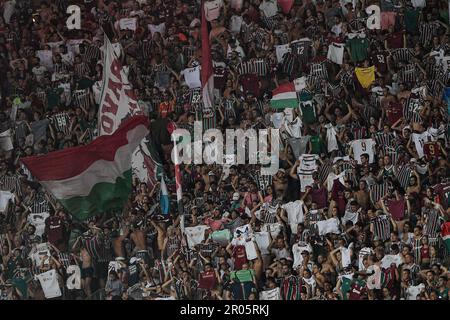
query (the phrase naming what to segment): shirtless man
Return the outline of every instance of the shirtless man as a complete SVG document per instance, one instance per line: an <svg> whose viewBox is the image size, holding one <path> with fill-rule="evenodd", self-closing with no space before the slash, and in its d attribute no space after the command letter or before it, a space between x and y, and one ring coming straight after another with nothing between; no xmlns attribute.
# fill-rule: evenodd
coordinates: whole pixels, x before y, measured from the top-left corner
<svg viewBox="0 0 450 320"><path fill-rule="evenodd" d="M149 264L149 259L150 257L147 249L146 238L146 234L137 224L133 227L135 227L132 232L131 231L130 237L134 244L135 245L134 250L135 256L142 259L146 264Z"/></svg>
<svg viewBox="0 0 450 320"><path fill-rule="evenodd" d="M87 297L91 296L91 284L94 273L93 263L92 258L85 246L81 243L80 253L80 257L76 256L76 260L81 260L81 284L84 291ZM75 249L78 243L81 239L81 236L77 238L77 239L72 248Z"/></svg>

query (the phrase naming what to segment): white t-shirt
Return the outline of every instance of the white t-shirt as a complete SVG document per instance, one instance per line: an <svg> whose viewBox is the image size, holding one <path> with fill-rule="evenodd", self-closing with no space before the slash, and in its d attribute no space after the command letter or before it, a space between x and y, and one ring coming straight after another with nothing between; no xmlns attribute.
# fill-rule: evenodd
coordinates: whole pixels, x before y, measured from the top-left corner
<svg viewBox="0 0 450 320"><path fill-rule="evenodd" d="M373 252L372 248L366 247L364 248L363 248L359 251L358 258L359 259L358 261L359 271L361 271L365 270L364 263L363 265L363 260L365 256L373 254Z"/></svg>
<svg viewBox="0 0 450 320"><path fill-rule="evenodd" d="M369 163L373 163L374 161L374 147L376 143L373 139L360 139L358 140L352 140L350 144L353 150L353 156L355 160L356 160L358 164L362 164L362 162L360 156L366 152L369 156Z"/></svg>
<svg viewBox="0 0 450 320"><path fill-rule="evenodd" d="M425 8L426 6L426 0L411 0L411 2L414 8Z"/></svg>
<svg viewBox="0 0 450 320"><path fill-rule="evenodd" d="M303 222L304 220L303 205L303 201L301 200L297 200L294 202L290 202L283 205L282 206L282 207L287 213L288 220L292 233L296 235L297 231L298 224Z"/></svg>
<svg viewBox="0 0 450 320"><path fill-rule="evenodd" d="M343 225L345 225L347 221L352 221L353 225L355 225L358 221L359 215L359 211L353 212L349 210L346 210L344 215L341 220Z"/></svg>
<svg viewBox="0 0 450 320"><path fill-rule="evenodd" d="M412 133L411 136L411 138L414 143L419 159L423 157L424 157L423 147L426 141L427 143L428 141L428 137L432 137L432 135L427 131L424 132L420 134L416 133Z"/></svg>
<svg viewBox="0 0 450 320"><path fill-rule="evenodd" d="M34 262L36 266L40 266L44 257L45 256L50 257L51 255L49 248L49 246L45 243L40 243L35 246L32 250L29 255L29 258ZM50 261L49 262L49 258L48 257L46 261L44 261L44 265L48 265Z"/></svg>
<svg viewBox="0 0 450 320"><path fill-rule="evenodd" d="M316 222L319 234L320 235L325 235L329 233L340 234L339 227L339 222L337 218L331 218L329 219Z"/></svg>
<svg viewBox="0 0 450 320"><path fill-rule="evenodd" d="M262 226L262 230L265 231L270 232L272 239L275 239L280 233L282 229L282 225L281 224L277 222L278 223L267 223Z"/></svg>
<svg viewBox="0 0 450 320"><path fill-rule="evenodd" d="M59 297L62 295L58 282L57 274L55 270L53 269L51 270L46 272L38 275L36 276L40 283L46 299L50 299L52 298Z"/></svg>
<svg viewBox="0 0 450 320"><path fill-rule="evenodd" d="M206 1L204 4L206 20L211 21L215 20L219 17L220 13L220 9L221 9L223 5L223 1L221 0L214 0L212 1Z"/></svg>
<svg viewBox="0 0 450 320"><path fill-rule="evenodd" d="M280 289L281 288L274 288L276 289L268 290L260 292L259 296L260 300L281 300Z"/></svg>
<svg viewBox="0 0 450 320"><path fill-rule="evenodd" d="M48 212L45 212L41 213L32 213L28 215L27 221L36 228L35 235L42 236L42 235L45 231L45 220L50 216Z"/></svg>
<svg viewBox="0 0 450 320"><path fill-rule="evenodd" d="M375 265L372 265L367 268L367 272L370 273L374 271L375 271L375 273L367 278L367 288L371 290L376 289L381 289L381 276L382 274L381 269L378 265L374 264Z"/></svg>
<svg viewBox="0 0 450 320"><path fill-rule="evenodd" d="M189 248L191 248L191 249L195 247L195 245L199 244L204 240L204 236L205 232L209 227L205 225L197 225L199 226L191 227L186 227L184 231L186 235Z"/></svg>
<svg viewBox="0 0 450 320"><path fill-rule="evenodd" d="M259 232L255 232L254 234L254 238L260 250L262 255L270 254L269 253L268 248L270 244L270 241L269 232L263 231Z"/></svg>
<svg viewBox="0 0 450 320"><path fill-rule="evenodd" d="M44 75L47 70L47 68L41 65L40 65L32 68L32 71L35 76L37 81L41 81Z"/></svg>
<svg viewBox="0 0 450 320"><path fill-rule="evenodd" d="M278 9L277 4L275 0L265 0L260 4L259 8L264 14L267 18L271 17L277 14Z"/></svg>
<svg viewBox="0 0 450 320"><path fill-rule="evenodd" d="M230 19L229 27L231 32L234 33L240 33L242 25L243 19L243 17L241 16L233 15Z"/></svg>
<svg viewBox="0 0 450 320"><path fill-rule="evenodd" d="M327 59L337 64L341 65L343 62L344 49L345 45L344 44L332 43L331 43L328 48Z"/></svg>
<svg viewBox="0 0 450 320"><path fill-rule="evenodd" d="M7 206L9 202L9 200L13 200L13 203L15 198L14 194L9 191L0 191L0 212L1 212L5 211Z"/></svg>
<svg viewBox="0 0 450 320"><path fill-rule="evenodd" d="M399 254L396 255L386 255L382 258L381 263L381 267L386 269L389 268L392 263L395 263L397 267L404 262Z"/></svg>
<svg viewBox="0 0 450 320"><path fill-rule="evenodd" d="M300 138L302 135L301 130L303 125L302 122L301 118L297 116L292 122L285 120L285 127L286 131L290 134L291 137L296 138Z"/></svg>
<svg viewBox="0 0 450 320"><path fill-rule="evenodd" d="M277 129L281 128L281 127L284 122L284 117L285 117L283 112L279 112L277 113L273 113L271 116L271 121L275 129Z"/></svg>
<svg viewBox="0 0 450 320"><path fill-rule="evenodd" d="M200 66L199 66L191 68L187 68L182 71L181 70L181 75L183 75L186 83L190 89L193 89L201 87L200 72Z"/></svg>
<svg viewBox="0 0 450 320"><path fill-rule="evenodd" d="M161 34L159 35L163 36L165 33L166 28L165 23L161 23L157 25L151 24L148 25L148 28L152 35L152 36L157 32Z"/></svg>
<svg viewBox="0 0 450 320"><path fill-rule="evenodd" d="M257 258L257 253L255 245L256 244L252 241L249 241L245 242L245 248L247 259L250 261Z"/></svg>
<svg viewBox="0 0 450 320"><path fill-rule="evenodd" d="M325 125L326 130L327 128L327 134L326 132L327 138L327 148L328 152L332 152L334 150L338 150L338 145L336 135L337 137L337 132L335 127L330 123L329 123Z"/></svg>
<svg viewBox="0 0 450 320"><path fill-rule="evenodd" d="M419 295L423 288L424 290L425 286L423 283L422 283L417 286L410 286L406 289L406 293L407 297L406 300L417 300L417 295Z"/></svg>
<svg viewBox="0 0 450 320"><path fill-rule="evenodd" d="M73 65L74 61L74 55L71 51L67 51L67 53L63 54L64 53L60 53L61 59L64 62L70 65Z"/></svg>
<svg viewBox="0 0 450 320"><path fill-rule="evenodd" d="M303 256L300 254L305 250L311 253L312 251L312 249L310 245L309 244L306 246L301 246L297 243L292 246L292 251L294 259L293 266L294 269L301 265L303 261Z"/></svg>
<svg viewBox="0 0 450 320"><path fill-rule="evenodd" d="M103 81L101 80L99 80L94 83L92 87L94 98L94 100L96 104L100 104L101 100L102 89L103 85Z"/></svg>
<svg viewBox="0 0 450 320"><path fill-rule="evenodd" d="M353 243L352 243L347 247L349 248L342 247L340 248L342 260L342 265L344 268L350 265L351 263L351 251L353 247Z"/></svg>

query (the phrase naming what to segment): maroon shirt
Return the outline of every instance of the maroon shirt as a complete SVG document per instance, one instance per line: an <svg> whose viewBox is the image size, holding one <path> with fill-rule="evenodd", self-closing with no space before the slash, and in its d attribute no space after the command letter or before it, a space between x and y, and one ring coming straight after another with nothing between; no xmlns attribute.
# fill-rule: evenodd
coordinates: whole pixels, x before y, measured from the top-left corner
<svg viewBox="0 0 450 320"><path fill-rule="evenodd" d="M403 219L405 210L405 202L403 198L402 198L399 200L394 199L388 200L388 205L389 211L391 214L394 220L399 221Z"/></svg>
<svg viewBox="0 0 450 320"><path fill-rule="evenodd" d="M234 264L234 270L236 270L237 271L242 269L243 264L247 263L247 258L245 248L245 246L241 245L239 245L235 247L233 252Z"/></svg>
<svg viewBox="0 0 450 320"><path fill-rule="evenodd" d="M386 39L389 48L392 49L403 48L403 38L404 32L400 31L400 32L393 33L388 35Z"/></svg>
<svg viewBox="0 0 450 320"><path fill-rule="evenodd" d="M389 102L388 106L387 106L385 111L386 113L387 119L390 125L392 125L399 120L399 119L403 117L403 108L401 103L397 102Z"/></svg>
<svg viewBox="0 0 450 320"><path fill-rule="evenodd" d="M245 92L251 92L255 97L259 97L260 93L259 80L258 76L257 76L253 74L245 74L240 78L240 82L243 88L244 93Z"/></svg>
<svg viewBox="0 0 450 320"><path fill-rule="evenodd" d="M327 191L323 186L319 186L321 187L317 189L313 188L310 192L311 198L313 202L317 203L318 209L324 208L327 207L327 200L328 196Z"/></svg>
<svg viewBox="0 0 450 320"><path fill-rule="evenodd" d="M60 217L56 216L51 216L53 217L48 217L45 221L45 225L46 225L45 229L48 240L50 243L56 246L64 239L64 226L63 221Z"/></svg>
<svg viewBox="0 0 450 320"><path fill-rule="evenodd" d="M216 275L214 271L212 269L211 271L205 272L200 273L199 285L198 287L202 289L204 289L211 290L215 288L217 281Z"/></svg>

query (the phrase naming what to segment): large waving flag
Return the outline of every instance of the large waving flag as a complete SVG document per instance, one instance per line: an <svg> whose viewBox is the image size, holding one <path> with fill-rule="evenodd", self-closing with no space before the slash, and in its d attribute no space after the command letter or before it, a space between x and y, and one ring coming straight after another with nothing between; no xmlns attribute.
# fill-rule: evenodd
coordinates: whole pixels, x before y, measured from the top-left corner
<svg viewBox="0 0 450 320"><path fill-rule="evenodd" d="M102 93L98 117L99 131L100 135L110 135L118 128L123 120L133 115L142 114L142 110L139 106L131 84L128 80L127 68L122 67L120 59L122 49L120 44L112 44L106 35L104 37L105 55L104 53L103 84Z"/></svg>
<svg viewBox="0 0 450 320"><path fill-rule="evenodd" d="M169 213L169 196L166 184L163 176L161 176L160 196L160 204L161 210L163 215L168 215Z"/></svg>
<svg viewBox="0 0 450 320"><path fill-rule="evenodd" d="M132 178L131 161L132 153L148 133L148 119L144 116L135 116L123 122L119 128L111 135L105 135L97 138L89 144L50 153L46 155L29 157L22 159L23 163L47 190L78 220L83 220L110 210L121 208L127 201L132 189Z"/></svg>
<svg viewBox="0 0 450 320"><path fill-rule="evenodd" d="M201 51L202 55L201 68L201 76L202 96L204 105L204 109L212 109L214 105L214 98L213 94L214 84L214 77L212 61L210 44L209 39L209 34L205 11L204 0L202 0L202 15L201 30L202 46Z"/></svg>
<svg viewBox="0 0 450 320"><path fill-rule="evenodd" d="M295 85L291 81L286 83L282 84L272 91L271 107L276 109L289 108L294 108L298 107L299 102L298 101L297 94L295 90Z"/></svg>

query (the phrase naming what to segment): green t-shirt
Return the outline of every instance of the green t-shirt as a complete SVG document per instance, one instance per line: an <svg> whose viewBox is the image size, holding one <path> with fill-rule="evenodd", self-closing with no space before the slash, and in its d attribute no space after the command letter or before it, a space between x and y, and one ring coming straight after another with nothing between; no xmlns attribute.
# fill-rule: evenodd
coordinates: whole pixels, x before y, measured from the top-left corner
<svg viewBox="0 0 450 320"><path fill-rule="evenodd" d="M419 10L415 10L407 9L405 12L405 28L407 33L414 34L419 34L418 23L420 12Z"/></svg>
<svg viewBox="0 0 450 320"><path fill-rule="evenodd" d="M252 282L255 277L255 270L251 269L249 270L243 270L235 271L231 272L230 277L231 280L237 281L242 283L245 282Z"/></svg>
<svg viewBox="0 0 450 320"><path fill-rule="evenodd" d="M440 300L448 300L449 298L449 292L450 290L447 288L442 291L441 291L438 289L435 291Z"/></svg>
<svg viewBox="0 0 450 320"><path fill-rule="evenodd" d="M440 10L439 13L439 20L448 25L449 25L449 13L447 9L443 10Z"/></svg>
<svg viewBox="0 0 450 320"><path fill-rule="evenodd" d="M63 93L64 89L62 88L52 88L47 91L47 108L51 110L59 105L60 101L60 95Z"/></svg>
<svg viewBox="0 0 450 320"><path fill-rule="evenodd" d="M311 100L307 101L304 101L300 102L300 110L302 115L301 118L304 123L308 124L312 124L316 122L316 115L314 102Z"/></svg>
<svg viewBox="0 0 450 320"><path fill-rule="evenodd" d="M80 79L77 84L78 84L78 90L84 90L93 86L95 82L90 79L84 77Z"/></svg>
<svg viewBox="0 0 450 320"><path fill-rule="evenodd" d="M344 277L342 277L341 284L342 299L344 300L348 300L348 292L350 291L352 282L352 278Z"/></svg>
<svg viewBox="0 0 450 320"><path fill-rule="evenodd" d="M350 47L351 58L353 62L360 62L366 59L367 57L367 50L369 46L369 41L365 38L361 38L355 37L355 38L347 40L347 46Z"/></svg>
<svg viewBox="0 0 450 320"><path fill-rule="evenodd" d="M319 135L313 135L315 136L311 136L310 140L312 149L311 152L313 154L322 154L320 153L324 152L324 143L322 139Z"/></svg>
<svg viewBox="0 0 450 320"><path fill-rule="evenodd" d="M28 286L26 280L22 278L16 277L15 277L11 279L11 282L13 285L15 287L21 292L23 299L28 299Z"/></svg>

